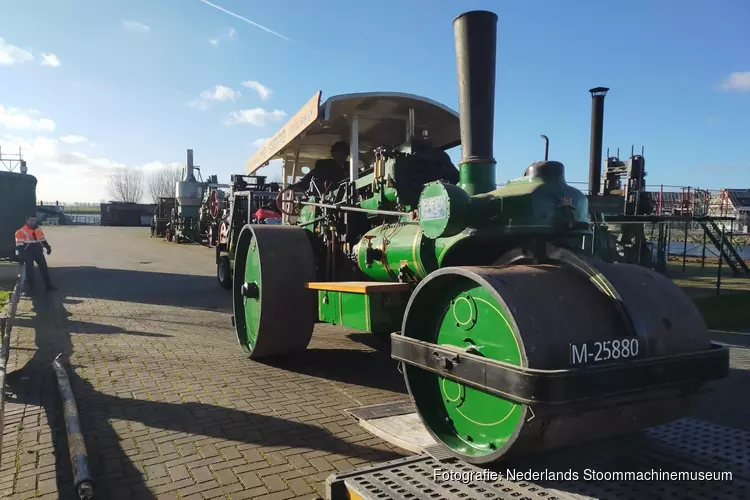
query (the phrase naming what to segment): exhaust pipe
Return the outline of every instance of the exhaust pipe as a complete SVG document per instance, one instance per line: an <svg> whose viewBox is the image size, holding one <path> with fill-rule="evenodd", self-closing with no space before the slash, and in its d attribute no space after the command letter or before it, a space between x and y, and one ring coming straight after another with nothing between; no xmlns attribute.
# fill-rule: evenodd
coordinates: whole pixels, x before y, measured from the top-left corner
<svg viewBox="0 0 750 500"><path fill-rule="evenodd" d="M192 149L187 149L187 164L186 168L184 181L196 181L194 174L193 151Z"/></svg>
<svg viewBox="0 0 750 500"><path fill-rule="evenodd" d="M496 161L493 156L494 116L497 28L498 16L494 13L485 11L470 11L457 16L453 22L456 53L459 100L460 130L462 149L462 158L459 164L460 179L459 186L471 195L489 192L496 189Z"/></svg>
<svg viewBox="0 0 750 500"><path fill-rule="evenodd" d="M589 89L592 97L591 132L590 145L589 174L589 194L597 197L600 193L601 183L602 159L603 126L604 112L604 100L609 88L603 87Z"/></svg>

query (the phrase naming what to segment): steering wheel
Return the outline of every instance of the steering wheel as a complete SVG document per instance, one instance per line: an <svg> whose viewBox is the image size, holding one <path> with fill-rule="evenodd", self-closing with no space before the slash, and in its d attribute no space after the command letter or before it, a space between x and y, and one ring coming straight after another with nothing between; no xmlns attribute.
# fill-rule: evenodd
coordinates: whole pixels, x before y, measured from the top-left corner
<svg viewBox="0 0 750 500"><path fill-rule="evenodd" d="M284 204L289 204L293 207L291 210L295 210L294 201L294 197L290 200L284 200L283 195L288 191L292 190L293 186L294 185L290 185L285 188L281 190L278 194L276 198L276 205L280 212L288 216L297 216L299 212L289 212L284 209Z"/></svg>

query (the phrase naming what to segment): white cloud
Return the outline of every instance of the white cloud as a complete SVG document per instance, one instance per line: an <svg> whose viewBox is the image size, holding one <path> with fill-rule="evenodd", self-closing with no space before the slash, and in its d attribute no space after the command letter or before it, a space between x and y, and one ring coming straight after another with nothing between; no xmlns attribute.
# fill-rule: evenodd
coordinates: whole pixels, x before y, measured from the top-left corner
<svg viewBox="0 0 750 500"><path fill-rule="evenodd" d="M186 105L194 109L203 111L208 109L209 107L208 103L206 101L199 99L194 99L187 102Z"/></svg>
<svg viewBox="0 0 750 500"><path fill-rule="evenodd" d="M259 138L252 141L251 145L252 147L257 149L261 147L268 139L269 138Z"/></svg>
<svg viewBox="0 0 750 500"><path fill-rule="evenodd" d="M241 95L240 92L234 90L228 87L221 85L217 85L214 89L201 92L200 97L202 99L205 101L213 100L214 101L234 101Z"/></svg>
<svg viewBox="0 0 750 500"><path fill-rule="evenodd" d="M201 92L198 99L193 99L187 102L186 105L191 108L203 111L209 109L209 102L212 101L223 102L230 101L234 101L241 96L241 93L223 85L217 85L215 88Z"/></svg>
<svg viewBox="0 0 750 500"><path fill-rule="evenodd" d="M5 108L0 104L0 127L3 127L14 130L55 131L55 122L47 118L38 118L39 111L35 110L24 110L16 108Z"/></svg>
<svg viewBox="0 0 750 500"><path fill-rule="evenodd" d="M743 72L734 72L729 75L719 87L723 90L730 91L750 91L750 71Z"/></svg>
<svg viewBox="0 0 750 500"><path fill-rule="evenodd" d="M225 33L218 38L214 38L207 40L210 44L216 47L220 44L220 38L228 39L234 41L238 40L238 31L234 28L229 28Z"/></svg>
<svg viewBox="0 0 750 500"><path fill-rule="evenodd" d="M45 66L57 67L61 64L58 56L54 54L50 53L42 53L42 65Z"/></svg>
<svg viewBox="0 0 750 500"><path fill-rule="evenodd" d="M0 143L10 151L18 151L20 147L28 166L28 173L37 177L37 200L48 202L97 202L111 198L106 189L106 183L109 176L122 168L134 168L142 171L147 175L166 166L171 167L180 166L180 164L154 161L139 165L128 165L108 158L94 157L72 150L70 144L60 139L41 137L29 140L9 135L0 136ZM148 203L147 195L144 194L143 202Z"/></svg>
<svg viewBox="0 0 750 500"><path fill-rule="evenodd" d="M261 100L266 101L270 98L274 91L257 81L245 81L241 84L248 88L255 90L258 94Z"/></svg>
<svg viewBox="0 0 750 500"><path fill-rule="evenodd" d="M32 60L33 60L33 54L31 50L27 50L6 42L3 38L0 38L0 65L9 65L18 64Z"/></svg>
<svg viewBox="0 0 750 500"><path fill-rule="evenodd" d="M151 28L147 25L138 21L132 20L124 20L121 25L128 31L134 34L144 34L150 32Z"/></svg>
<svg viewBox="0 0 750 500"><path fill-rule="evenodd" d="M264 126L267 121L279 121L286 117L286 113L277 109L270 111L260 108L254 108L230 112L229 117L225 123L228 125L243 124L250 124L256 126Z"/></svg>
<svg viewBox="0 0 750 500"><path fill-rule="evenodd" d="M57 55L51 53L47 54L45 53L41 53L43 60L42 65L46 66L57 67L61 64L59 59Z"/></svg>
<svg viewBox="0 0 750 500"><path fill-rule="evenodd" d="M166 166L180 166L178 164L153 161L138 165L128 165L115 160L103 157L94 157L76 150L76 146L93 144L84 136L69 134L56 139L39 135L33 139L7 134L0 134L0 144L9 151L20 151L27 163L29 173L37 178L37 199L45 201L76 202L96 202L109 199L106 187L107 177L119 169L130 168L141 170L147 174ZM0 125L17 130L54 131L54 121L44 118L38 118L39 112L35 110L22 111L16 108L4 108L0 106ZM150 201L144 198L144 202Z"/></svg>
<svg viewBox="0 0 750 500"><path fill-rule="evenodd" d="M60 141L66 144L91 144L89 140L86 137L77 135L67 135L60 137Z"/></svg>

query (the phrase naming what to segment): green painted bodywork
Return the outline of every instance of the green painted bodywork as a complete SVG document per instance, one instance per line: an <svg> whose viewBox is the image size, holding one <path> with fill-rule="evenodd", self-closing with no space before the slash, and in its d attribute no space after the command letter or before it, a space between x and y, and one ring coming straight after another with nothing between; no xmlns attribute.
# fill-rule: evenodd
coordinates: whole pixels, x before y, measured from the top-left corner
<svg viewBox="0 0 750 500"><path fill-rule="evenodd" d="M401 321L410 292L394 293L374 293L368 294L334 291L318 290L319 299L318 312L319 321L335 325L348 327L363 331L370 332L384 338L400 328Z"/></svg>
<svg viewBox="0 0 750 500"><path fill-rule="evenodd" d="M561 179L557 180L551 179L547 180L537 177L523 177L511 181L505 186L485 194L473 196L469 223L471 227L494 233L511 234L531 234L535 235L569 233L573 227L580 226L583 232L588 232L588 200L584 194Z"/></svg>
<svg viewBox="0 0 750 500"><path fill-rule="evenodd" d="M510 315L495 297L495 292L463 276L452 275L438 281L440 289L432 288L429 308L418 308L407 323L404 334L409 337L440 345L450 345L465 349L473 346L475 353L489 359L498 360L519 366L523 365L522 347L514 332ZM524 407L450 380L430 372L406 365L410 390L421 415L430 429L447 445L459 453L469 456L481 456L493 453L505 445L524 423Z"/></svg>
<svg viewBox="0 0 750 500"><path fill-rule="evenodd" d="M440 182L435 182L427 185L421 194L418 208L420 216L420 226L427 237L432 239L454 236L467 227L471 198L466 191L457 186Z"/></svg>
<svg viewBox="0 0 750 500"><path fill-rule="evenodd" d="M424 208L426 199L430 201L428 211L420 211L420 221L381 225L369 230L355 248L358 266L367 276L376 281L398 281L400 269L405 269L408 277L419 280L442 266L448 252L457 242L470 238L486 238L498 240L509 236L575 234L589 233L588 216L588 199L580 191L568 185L561 179L545 179L538 177L521 177L494 191L469 197L459 187L439 182L428 184L421 194L419 207ZM381 251L380 259L368 262L366 257L368 246Z"/></svg>
<svg viewBox="0 0 750 500"><path fill-rule="evenodd" d="M375 281L398 281L399 270L405 265L410 275L420 280L437 267L434 262L435 248L434 242L425 238L418 224L414 223L397 223L378 226L367 232L365 236L354 249L359 267L366 275ZM366 261L367 248L371 245L375 249L382 250L384 258L371 262L369 266ZM367 236L374 236L369 243Z"/></svg>
<svg viewBox="0 0 750 500"><path fill-rule="evenodd" d="M459 182L458 186L471 196L486 193L496 189L496 165L494 162L490 163L473 163L465 162L459 164Z"/></svg>
<svg viewBox="0 0 750 500"><path fill-rule="evenodd" d="M399 281L399 273L403 268L405 277L418 281L439 268L448 251L458 242L474 235L475 231L469 228L458 234L450 237L432 239L428 239L417 222L380 225L370 230L354 249L358 265L362 272L374 281L385 282L392 282ZM382 260L373 260L368 266L366 257L367 249L369 245L384 252ZM369 243L366 236L373 236Z"/></svg>

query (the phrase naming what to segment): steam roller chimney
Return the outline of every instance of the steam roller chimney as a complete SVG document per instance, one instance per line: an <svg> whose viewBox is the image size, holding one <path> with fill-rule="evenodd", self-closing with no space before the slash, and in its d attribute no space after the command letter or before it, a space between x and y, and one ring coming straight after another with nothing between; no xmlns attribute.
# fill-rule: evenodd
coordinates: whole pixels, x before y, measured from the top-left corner
<svg viewBox="0 0 750 500"><path fill-rule="evenodd" d="M488 11L470 11L457 16L453 21L456 52L462 158L459 164L460 179L459 186L471 195L485 193L496 189L496 161L493 154L497 25L498 18L496 14Z"/></svg>
<svg viewBox="0 0 750 500"><path fill-rule="evenodd" d="M589 89L592 97L591 128L589 170L589 191L591 195L598 196L600 192L601 182L602 160L603 131L604 111L604 100L609 88L603 87Z"/></svg>

